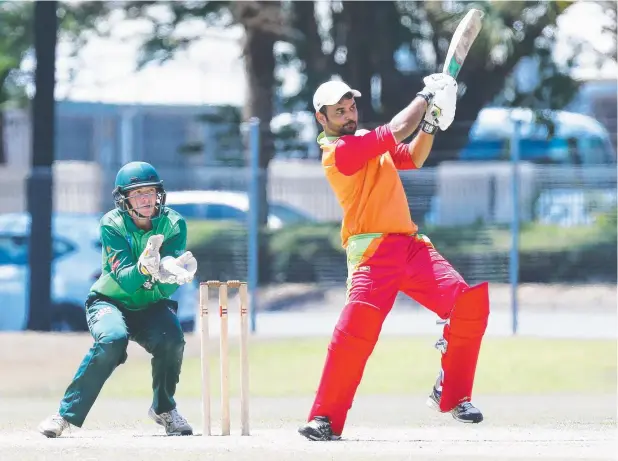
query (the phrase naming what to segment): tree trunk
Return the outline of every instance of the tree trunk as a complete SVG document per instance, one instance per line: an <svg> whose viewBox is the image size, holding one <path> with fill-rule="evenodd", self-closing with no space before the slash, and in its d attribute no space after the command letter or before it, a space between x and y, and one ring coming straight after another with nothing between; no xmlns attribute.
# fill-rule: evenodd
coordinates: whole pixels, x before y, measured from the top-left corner
<svg viewBox="0 0 618 461"><path fill-rule="evenodd" d="M376 2L370 2L344 2L342 14L335 16L334 26L337 31L336 35L335 46L346 50L345 62L338 66L338 71L341 75L343 80L351 86L361 92L362 97L357 100L360 118L360 125L364 127L373 123L377 118L372 104L371 91L371 80L376 71L372 64L370 51L374 40L373 35L366 32L372 29L372 12L375 8Z"/></svg>
<svg viewBox="0 0 618 461"><path fill-rule="evenodd" d="M259 267L259 284L265 284L270 280L270 261L268 249L268 239L266 235L268 211L268 182L267 169L274 152L273 136L270 129L270 124L273 114L273 95L275 83L274 73L275 69L274 45L277 37L271 32L261 30L257 24L251 25L245 25L244 60L248 92L243 111L243 120L249 120L252 116L260 119L259 165L261 172L259 184L259 201L260 205L259 220L262 231L260 236L258 253Z"/></svg>
<svg viewBox="0 0 618 461"><path fill-rule="evenodd" d="M296 98L303 101L306 105L306 110L312 113L314 110L312 100L313 93L320 84L330 78L330 75L333 71L333 64L330 56L323 53L322 48L322 40L319 34L315 14L315 6L316 2L304 1L293 2L294 13L293 16L293 28L299 32L299 37L293 41L296 51L296 55L304 64L303 70L306 77L306 81Z"/></svg>

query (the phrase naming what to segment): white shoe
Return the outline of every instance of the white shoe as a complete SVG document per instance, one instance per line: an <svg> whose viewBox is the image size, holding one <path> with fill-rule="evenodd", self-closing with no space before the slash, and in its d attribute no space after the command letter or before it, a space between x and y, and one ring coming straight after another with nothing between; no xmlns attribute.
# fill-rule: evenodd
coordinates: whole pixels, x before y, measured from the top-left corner
<svg viewBox="0 0 618 461"><path fill-rule="evenodd" d="M43 421L39 424L38 429L39 432L49 438L55 438L60 436L65 429L69 428L70 423L58 414L54 414Z"/></svg>
<svg viewBox="0 0 618 461"><path fill-rule="evenodd" d="M156 414L153 408L150 408L149 413L149 417L158 424L164 426L167 435L173 436L184 435L192 435L193 432L192 428L184 417L183 418L175 408L169 412L158 414Z"/></svg>

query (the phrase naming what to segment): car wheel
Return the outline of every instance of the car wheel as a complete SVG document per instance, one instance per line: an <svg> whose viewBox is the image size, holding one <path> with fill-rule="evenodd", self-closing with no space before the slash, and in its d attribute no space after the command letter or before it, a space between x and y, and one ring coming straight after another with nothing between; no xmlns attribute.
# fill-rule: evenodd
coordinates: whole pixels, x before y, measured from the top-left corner
<svg viewBox="0 0 618 461"><path fill-rule="evenodd" d="M88 326L85 312L83 307L81 306L69 304L58 304L53 306L52 311L51 327L52 331L60 331L83 332L88 331Z"/></svg>

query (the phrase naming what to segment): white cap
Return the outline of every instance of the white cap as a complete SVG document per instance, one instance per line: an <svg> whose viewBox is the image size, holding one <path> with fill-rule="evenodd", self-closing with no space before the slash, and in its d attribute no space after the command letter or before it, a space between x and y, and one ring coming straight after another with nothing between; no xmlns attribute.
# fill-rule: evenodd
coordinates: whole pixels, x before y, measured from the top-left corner
<svg viewBox="0 0 618 461"><path fill-rule="evenodd" d="M313 105L316 112L320 110L320 107L337 104L346 93L351 92L356 97L360 97L361 93L358 91L349 87L345 82L335 80L331 80L320 85L315 92L313 98Z"/></svg>

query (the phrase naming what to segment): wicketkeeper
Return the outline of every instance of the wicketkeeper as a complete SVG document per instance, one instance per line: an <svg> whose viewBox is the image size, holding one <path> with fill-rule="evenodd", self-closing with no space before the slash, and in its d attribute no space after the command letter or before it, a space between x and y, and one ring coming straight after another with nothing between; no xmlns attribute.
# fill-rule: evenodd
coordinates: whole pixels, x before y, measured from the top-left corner
<svg viewBox="0 0 618 461"><path fill-rule="evenodd" d="M187 232L185 220L176 212L165 206L166 194L162 182L153 166L144 162L131 162L122 167L117 174L113 194L116 207L103 216L100 222L102 249L102 274L92 287L85 303L87 321L94 343L80 365L60 404L58 412L40 423L38 430L47 437L58 437L70 425L81 427L104 384L116 367L126 362L128 341L133 339L152 355L152 378L153 400L148 414L157 423L163 426L168 435L192 435L192 428L177 410L174 396L181 371L185 341L176 313L178 305L170 297L180 285L191 282L197 269L197 262L190 252L185 251Z"/></svg>
<svg viewBox="0 0 618 461"><path fill-rule="evenodd" d="M340 438L367 361L377 342L383 323L400 290L446 321L442 337L435 346L442 352L441 369L428 401L430 406L441 412L450 412L457 421L479 424L484 416L470 401L480 345L487 326L489 307L487 282L470 288L461 276L436 250L427 236L420 234L411 217L405 192L397 170L420 168L428 157L437 130L447 130L456 114L457 81L445 74L433 74L424 79L425 87L414 100L388 123L370 131L357 131L358 117L355 98L362 95L341 81L329 81L319 87L312 98L317 119L324 129L317 139L322 151L322 166L343 211L341 238L347 254L348 277L346 302L332 336L317 393L306 424L298 429L301 434L310 440L331 440ZM420 131L409 144L403 143L418 127Z"/></svg>

